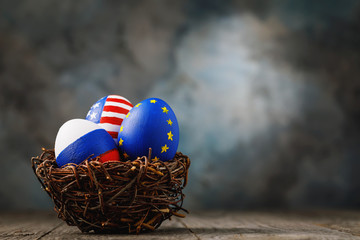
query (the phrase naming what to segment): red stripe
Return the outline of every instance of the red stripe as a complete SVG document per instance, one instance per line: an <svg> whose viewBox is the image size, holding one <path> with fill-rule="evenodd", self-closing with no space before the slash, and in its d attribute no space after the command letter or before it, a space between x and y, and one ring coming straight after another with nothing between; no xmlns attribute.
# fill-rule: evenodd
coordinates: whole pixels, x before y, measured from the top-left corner
<svg viewBox="0 0 360 240"><path fill-rule="evenodd" d="M118 136L118 132L116 132L108 131L108 132L111 136L113 138L117 138Z"/></svg>
<svg viewBox="0 0 360 240"><path fill-rule="evenodd" d="M116 112L114 113L126 114L130 111L121 107L113 106L104 106L103 111Z"/></svg>
<svg viewBox="0 0 360 240"><path fill-rule="evenodd" d="M121 99L113 98L108 98L107 97L106 102L109 101L120 103L122 103L127 105L131 107L133 107L133 105L129 102L125 100Z"/></svg>
<svg viewBox="0 0 360 240"><path fill-rule="evenodd" d="M100 119L100 123L106 123L118 125L122 125L121 124L123 120L123 119L115 117L103 117Z"/></svg>
<svg viewBox="0 0 360 240"><path fill-rule="evenodd" d="M108 151L100 155L100 159L99 160L100 162L115 161L119 161L120 159L119 153L117 149L113 149L113 150Z"/></svg>

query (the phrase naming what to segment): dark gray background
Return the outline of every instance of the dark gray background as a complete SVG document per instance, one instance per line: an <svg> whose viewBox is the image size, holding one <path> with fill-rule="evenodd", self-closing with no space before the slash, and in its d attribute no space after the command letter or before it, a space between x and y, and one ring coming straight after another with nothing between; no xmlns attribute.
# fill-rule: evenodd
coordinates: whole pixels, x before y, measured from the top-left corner
<svg viewBox="0 0 360 240"><path fill-rule="evenodd" d="M360 130L359 126L360 114L360 6L357 1L313 0L293 1L208 1L202 0L162 1L39 0L25 1L0 0L0 210L50 208L51 204L46 194L41 189L30 167L30 158L39 154L41 147L52 148L58 128L66 121L73 118L84 118L90 106L101 97L111 93L125 96L134 104L148 97L159 97L167 101L176 113L180 126L180 151L189 155L192 161L186 203L187 208L276 208L341 207L358 208L360 203Z"/></svg>

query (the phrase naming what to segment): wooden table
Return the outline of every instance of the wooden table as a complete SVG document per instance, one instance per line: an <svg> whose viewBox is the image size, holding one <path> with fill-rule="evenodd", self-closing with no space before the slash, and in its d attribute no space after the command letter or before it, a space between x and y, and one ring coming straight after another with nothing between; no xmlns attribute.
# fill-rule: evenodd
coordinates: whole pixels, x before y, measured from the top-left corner
<svg viewBox="0 0 360 240"><path fill-rule="evenodd" d="M226 212L216 211L192 213L185 218L181 219L174 217L171 221L167 221L158 229L154 232L137 235L117 234L103 235L90 233L86 234L81 233L76 227L70 227L56 217L55 213L43 212L15 213L0 213L0 239L147 239L145 240L154 239L360 239L360 211L341 211L327 211L277 212Z"/></svg>

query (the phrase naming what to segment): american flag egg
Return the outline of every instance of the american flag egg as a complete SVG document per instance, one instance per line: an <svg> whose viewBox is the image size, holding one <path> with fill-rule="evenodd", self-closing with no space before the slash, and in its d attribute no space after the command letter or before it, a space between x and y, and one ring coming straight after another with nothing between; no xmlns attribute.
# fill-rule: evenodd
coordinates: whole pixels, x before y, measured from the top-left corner
<svg viewBox="0 0 360 240"><path fill-rule="evenodd" d="M118 133L122 122L124 118L129 111L133 106L130 101L123 97L118 95L108 95L98 100L90 109L85 119L96 123L107 131L111 135L115 142L117 142Z"/></svg>
<svg viewBox="0 0 360 240"><path fill-rule="evenodd" d="M55 142L55 153L56 161L59 167L66 165L64 164L72 163L79 164L87 159L92 159L99 156L101 162L112 161L116 161L120 160L119 153L117 146L110 135L102 128L96 124L87 120L81 119L72 119L63 124L58 131Z"/></svg>
<svg viewBox="0 0 360 240"><path fill-rule="evenodd" d="M132 160L136 159L137 157L148 156L150 147L152 150L151 160L158 160L167 161L174 158L179 142L179 126L175 114L169 105L164 101L158 98L149 98L135 105L128 113L123 121L119 131L118 140L119 149L124 154L125 158Z"/></svg>

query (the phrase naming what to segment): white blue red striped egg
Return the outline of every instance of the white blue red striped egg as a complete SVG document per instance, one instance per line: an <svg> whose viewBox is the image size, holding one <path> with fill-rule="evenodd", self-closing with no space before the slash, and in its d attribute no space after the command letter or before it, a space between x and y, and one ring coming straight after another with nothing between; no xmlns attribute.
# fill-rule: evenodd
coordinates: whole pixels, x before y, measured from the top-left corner
<svg viewBox="0 0 360 240"><path fill-rule="evenodd" d="M117 141L118 133L122 122L124 118L129 111L133 106L130 101L123 97L118 95L108 95L98 100L91 108L86 116L86 120L92 121L100 126L106 130L113 138L116 143Z"/></svg>
<svg viewBox="0 0 360 240"><path fill-rule="evenodd" d="M83 119L74 119L68 121L61 126L57 134L55 142L55 151L56 161L59 167L63 166L69 163L79 164L90 157L90 159L97 157L100 157L100 162L112 161L116 161L120 160L119 152L116 144L106 130L94 123Z"/></svg>
<svg viewBox="0 0 360 240"><path fill-rule="evenodd" d="M131 109L123 121L118 136L119 148L126 158L133 160L137 158L137 157L148 156L149 148L152 148L152 160L158 160L167 161L175 157L179 141L179 129L177 120L174 112L166 102L158 98L150 98L141 102Z"/></svg>

